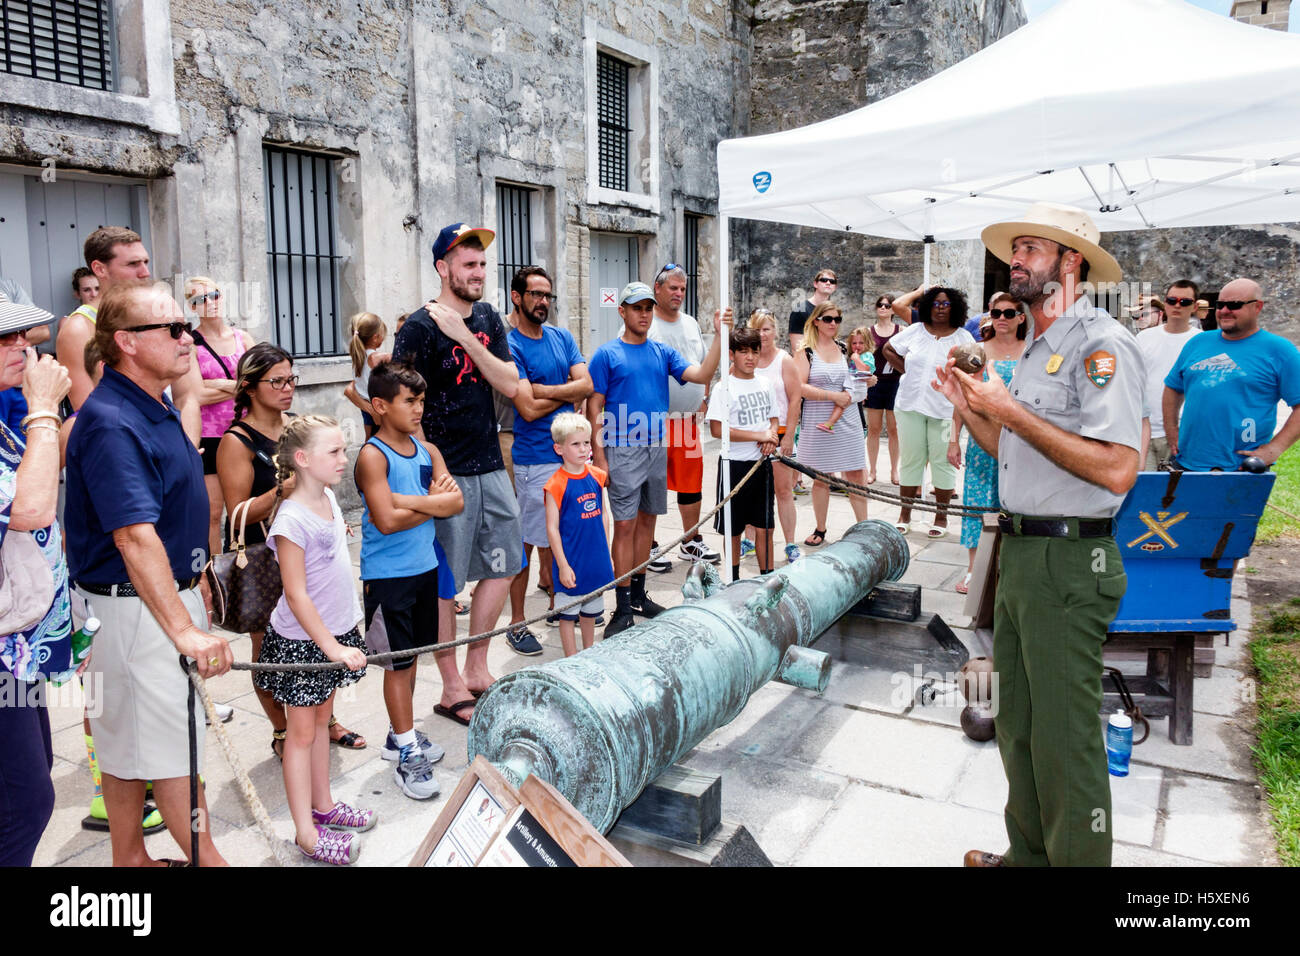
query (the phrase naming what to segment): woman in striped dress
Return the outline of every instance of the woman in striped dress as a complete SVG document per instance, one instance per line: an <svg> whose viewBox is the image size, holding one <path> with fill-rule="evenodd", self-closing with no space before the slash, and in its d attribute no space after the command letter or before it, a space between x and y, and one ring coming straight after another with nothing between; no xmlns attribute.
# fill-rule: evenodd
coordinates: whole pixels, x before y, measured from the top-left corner
<svg viewBox="0 0 1300 956"><path fill-rule="evenodd" d="M838 307L828 302L814 308L805 326L802 347L793 356L801 384L802 405L800 434L796 457L803 464L827 473L840 473L848 481L865 485L865 445L862 427L857 416L843 415L829 434L815 426L827 420L834 406L846 407L856 399L848 389L851 383L844 345L838 341L843 315ZM823 481L815 481L812 490L815 530L804 542L810 548L825 542L830 485ZM849 500L857 520L865 520L867 513L866 498L850 494ZM876 383L873 377L867 380L868 386Z"/></svg>

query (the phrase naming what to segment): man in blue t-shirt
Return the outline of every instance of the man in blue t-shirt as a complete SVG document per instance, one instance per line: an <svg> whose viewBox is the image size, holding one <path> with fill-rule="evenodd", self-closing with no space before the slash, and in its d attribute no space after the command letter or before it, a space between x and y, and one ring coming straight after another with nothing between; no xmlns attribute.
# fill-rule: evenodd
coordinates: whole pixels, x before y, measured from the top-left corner
<svg viewBox="0 0 1300 956"><path fill-rule="evenodd" d="M550 576L552 560L547 536L544 487L561 463L550 430L555 415L570 410L592 393L592 382L583 356L569 330L547 323L553 298L550 276L541 266L529 266L517 271L511 281L512 327L506 339L520 378L514 401L513 448L514 482L523 530L525 565L510 585L511 627L523 621L531 550L538 547L539 587L554 594ZM508 640L516 651L532 656L541 652L541 646L525 626L508 632Z"/></svg>
<svg viewBox="0 0 1300 956"><path fill-rule="evenodd" d="M1241 277L1224 286L1217 303L1218 331L1205 331L1188 341L1165 380L1162 408L1172 463L1188 471L1237 470L1245 456L1255 456L1271 466L1300 436L1300 416L1294 413L1300 401L1300 357L1294 344L1259 327L1258 318L1265 304L1258 283ZM1292 414L1275 437L1276 407L1280 400L1292 407ZM1180 424L1178 416L1185 397Z"/></svg>
<svg viewBox="0 0 1300 956"><path fill-rule="evenodd" d="M722 323L730 325L731 313L714 313L714 339L702 363L691 365L674 348L646 338L654 318L655 295L647 284L635 281L623 287L618 310L626 328L620 337L597 348L590 366L594 392L587 404L587 416L592 425L593 463L609 475L608 490L614 529L611 549L616 577L621 577L648 560L657 516L667 512L667 449L664 443L664 424L669 410L668 375L682 383L709 384L718 367ZM633 625L633 613L652 618L664 609L645 595L645 573L637 573L627 584L616 587L617 611L603 634L607 638Z"/></svg>

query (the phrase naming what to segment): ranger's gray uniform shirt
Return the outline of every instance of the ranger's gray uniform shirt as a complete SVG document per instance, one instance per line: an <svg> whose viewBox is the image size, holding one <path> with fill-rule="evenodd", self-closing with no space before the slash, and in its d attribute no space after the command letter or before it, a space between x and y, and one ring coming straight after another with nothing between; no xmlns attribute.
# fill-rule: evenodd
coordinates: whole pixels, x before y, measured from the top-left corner
<svg viewBox="0 0 1300 956"><path fill-rule="evenodd" d="M1144 365L1134 337L1104 310L1098 309L1084 295L1036 339L1033 316L1026 307L1028 345L1016 367L1009 389L1013 398L1036 415L1072 434L1139 449L1143 398ZM1049 460L1022 438L1003 427L998 442L999 496L1002 509L1011 513L1045 517L1110 518L1117 513L1126 495L1115 495L1099 485L1076 477ZM1059 365L1051 360L1059 354Z"/></svg>

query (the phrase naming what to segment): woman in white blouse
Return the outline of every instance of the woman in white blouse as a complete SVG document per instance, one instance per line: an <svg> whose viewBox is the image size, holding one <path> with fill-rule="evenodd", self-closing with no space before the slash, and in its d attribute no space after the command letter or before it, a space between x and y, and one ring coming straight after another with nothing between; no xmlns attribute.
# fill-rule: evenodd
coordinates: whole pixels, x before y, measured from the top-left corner
<svg viewBox="0 0 1300 956"><path fill-rule="evenodd" d="M948 460L947 450L951 432L952 405L943 394L931 387L936 368L945 362L952 348L973 343L973 337L962 328L968 318L965 297L955 289L935 286L920 295L916 308L916 322L890 340L884 348L885 359L902 373L895 402L895 413L900 439L900 494L905 499L896 528L905 535L910 529L911 509L906 502L919 496L924 479L925 466L929 463L938 511L928 532L928 537L939 538L947 533L947 507L955 488L956 470ZM912 293L894 302L895 310L909 303L918 293Z"/></svg>

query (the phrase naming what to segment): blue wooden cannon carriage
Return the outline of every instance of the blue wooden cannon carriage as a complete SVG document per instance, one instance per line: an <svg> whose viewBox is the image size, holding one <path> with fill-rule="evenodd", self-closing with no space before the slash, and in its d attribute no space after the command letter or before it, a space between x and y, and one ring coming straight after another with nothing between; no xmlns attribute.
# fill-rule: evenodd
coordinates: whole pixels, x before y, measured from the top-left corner
<svg viewBox="0 0 1300 956"><path fill-rule="evenodd" d="M1147 717L1168 716L1170 739L1177 744L1192 744L1193 661L1195 638L1208 634L1225 634L1237 629L1230 612L1232 579L1236 560L1249 554L1261 515L1276 477L1270 473L1183 473L1141 472L1117 517L1116 538L1129 584L1108 635L1107 650L1146 650L1147 674L1127 680L1136 701ZM1107 703L1112 712L1119 703L1118 693L1107 693Z"/></svg>

